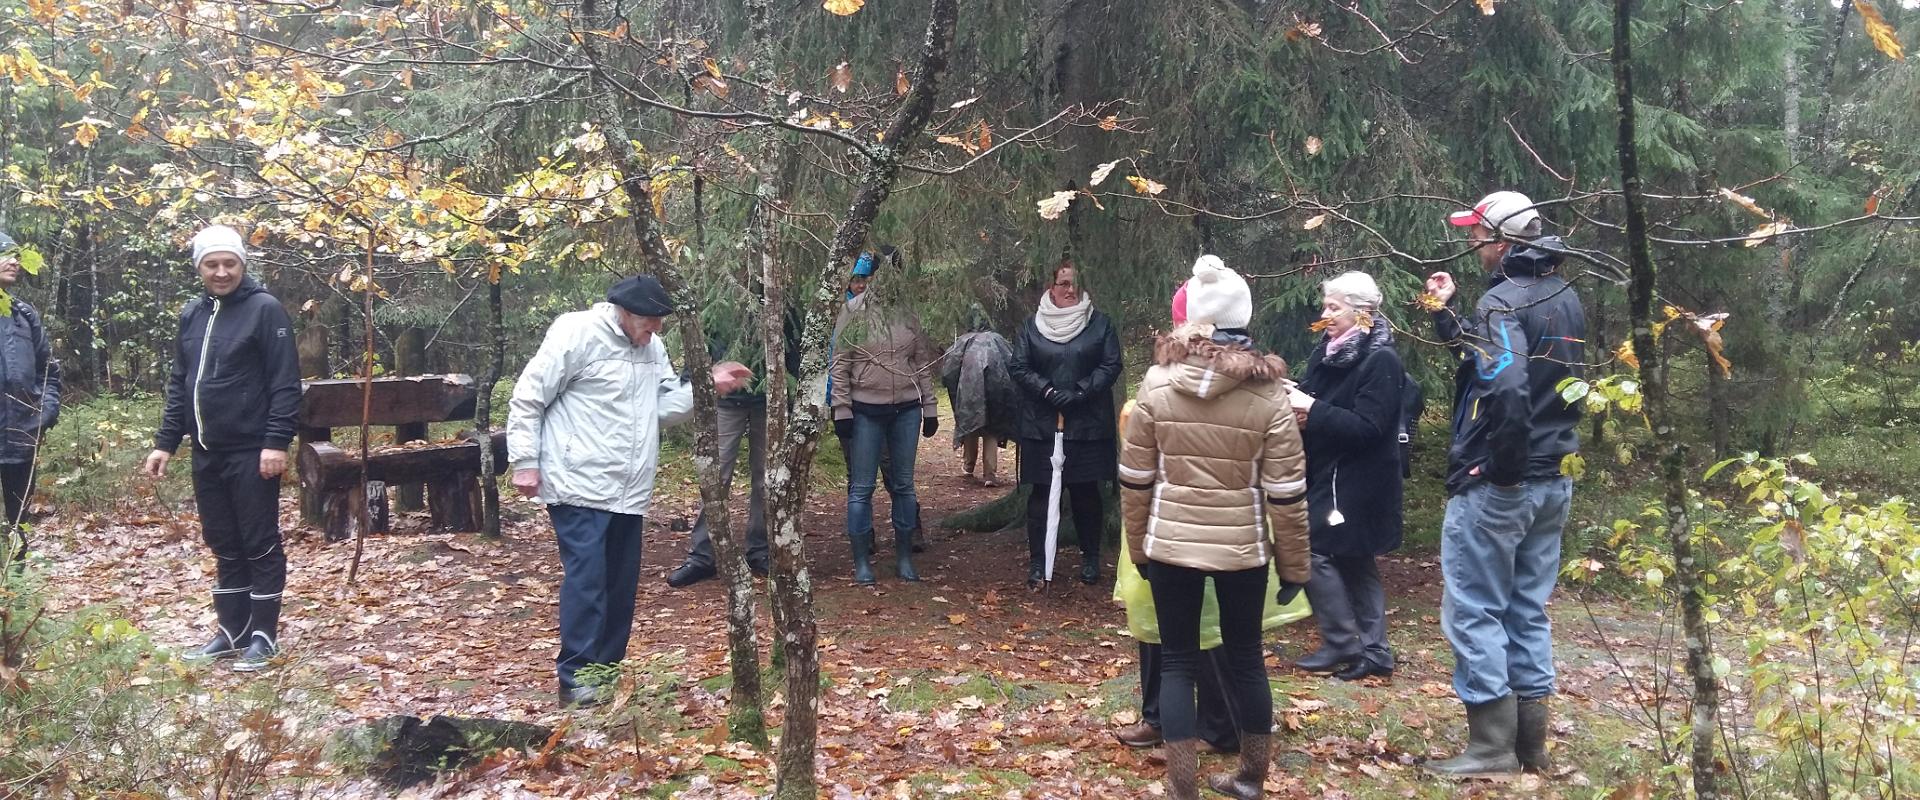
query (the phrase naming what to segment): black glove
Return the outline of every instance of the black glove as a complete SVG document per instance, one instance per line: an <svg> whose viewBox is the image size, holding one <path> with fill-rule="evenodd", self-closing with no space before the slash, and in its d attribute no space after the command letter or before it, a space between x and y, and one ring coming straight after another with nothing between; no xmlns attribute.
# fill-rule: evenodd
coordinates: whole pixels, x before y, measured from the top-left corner
<svg viewBox="0 0 1920 800"><path fill-rule="evenodd" d="M923 438L931 438L935 436L939 429L939 421L937 417L927 417L923 419L922 432Z"/></svg>
<svg viewBox="0 0 1920 800"><path fill-rule="evenodd" d="M835 434L838 438L844 441L848 440L852 437L854 430L854 421L850 418L842 419L836 418L833 422Z"/></svg>
<svg viewBox="0 0 1920 800"><path fill-rule="evenodd" d="M1305 587L1301 584L1287 582L1283 580L1280 588L1276 596L1278 603L1283 606L1289 604L1302 592Z"/></svg>
<svg viewBox="0 0 1920 800"><path fill-rule="evenodd" d="M1065 409L1078 401L1079 397L1077 392L1055 388L1048 393L1047 398L1051 405L1056 409Z"/></svg>

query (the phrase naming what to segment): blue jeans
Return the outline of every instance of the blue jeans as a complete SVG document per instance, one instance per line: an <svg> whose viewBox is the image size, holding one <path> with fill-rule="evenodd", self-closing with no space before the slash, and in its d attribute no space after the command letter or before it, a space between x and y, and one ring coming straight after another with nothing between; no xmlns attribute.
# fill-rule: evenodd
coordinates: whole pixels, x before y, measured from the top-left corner
<svg viewBox="0 0 1920 800"><path fill-rule="evenodd" d="M1515 693L1521 699L1538 699L1554 692L1555 671L1552 656L1551 629L1546 609L1560 566L1562 532L1567 520L1572 490L1570 477L1530 481L1517 489L1501 489L1482 482L1449 499L1443 524L1441 561L1444 579L1442 626L1455 654L1454 689L1465 704L1480 705Z"/></svg>
<svg viewBox="0 0 1920 800"><path fill-rule="evenodd" d="M872 536L874 532L872 503L883 450L891 461L886 476L886 487L892 501L891 522L896 535L920 528L919 509L914 483L914 467L922 425L922 411L917 405L896 413L880 415L854 413L854 430L847 455L850 470L846 530L850 537Z"/></svg>
<svg viewBox="0 0 1920 800"><path fill-rule="evenodd" d="M576 687L575 672L589 664L616 664L624 659L632 627L640 568L644 517L559 504L547 507L555 530L564 573L559 594L559 627L561 646L555 665L562 690Z"/></svg>

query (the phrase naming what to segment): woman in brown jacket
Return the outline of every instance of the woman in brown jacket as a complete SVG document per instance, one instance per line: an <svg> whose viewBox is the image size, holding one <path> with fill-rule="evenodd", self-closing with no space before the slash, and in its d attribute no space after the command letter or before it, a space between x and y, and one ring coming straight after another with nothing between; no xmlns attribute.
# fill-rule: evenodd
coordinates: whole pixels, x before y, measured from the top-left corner
<svg viewBox="0 0 1920 800"><path fill-rule="evenodd" d="M1188 322L1156 343L1156 363L1144 377L1124 434L1119 470L1130 557L1150 580L1163 646L1160 709L1167 762L1169 796L1177 800L1198 798L1195 677L1202 599L1211 578L1220 611L1227 692L1242 734L1239 771L1211 777L1214 790L1239 798L1258 798L1270 764L1272 700L1263 665L1260 637L1269 559L1277 561L1282 604L1296 596L1309 577L1305 467L1300 436L1280 381L1287 373L1283 359L1255 351L1246 332L1253 308L1247 284L1212 255L1201 257L1187 286Z"/></svg>

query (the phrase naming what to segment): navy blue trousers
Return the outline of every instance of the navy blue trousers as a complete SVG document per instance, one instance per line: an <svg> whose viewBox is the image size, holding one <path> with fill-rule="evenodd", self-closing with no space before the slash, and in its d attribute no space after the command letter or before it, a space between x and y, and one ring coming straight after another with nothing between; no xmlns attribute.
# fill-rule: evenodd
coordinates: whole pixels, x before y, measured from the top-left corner
<svg viewBox="0 0 1920 800"><path fill-rule="evenodd" d="M589 664L615 664L623 660L629 641L639 578L644 517L565 505L551 505L548 509L555 531L564 573L559 600L560 651L557 660L558 679L562 690L575 688L575 672Z"/></svg>

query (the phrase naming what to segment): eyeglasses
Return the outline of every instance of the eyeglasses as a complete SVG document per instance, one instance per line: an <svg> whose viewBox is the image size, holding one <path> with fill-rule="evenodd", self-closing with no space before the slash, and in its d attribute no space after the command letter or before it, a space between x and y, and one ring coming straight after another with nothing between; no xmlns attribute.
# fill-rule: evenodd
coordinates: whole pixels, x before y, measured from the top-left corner
<svg viewBox="0 0 1920 800"><path fill-rule="evenodd" d="M1057 281L1051 285L1056 288L1069 289L1076 287L1076 283L1069 281Z"/></svg>

